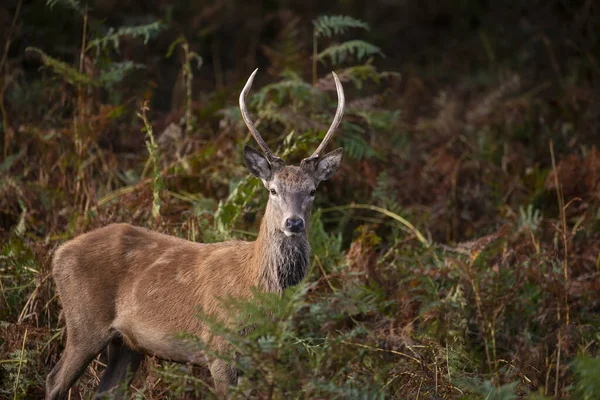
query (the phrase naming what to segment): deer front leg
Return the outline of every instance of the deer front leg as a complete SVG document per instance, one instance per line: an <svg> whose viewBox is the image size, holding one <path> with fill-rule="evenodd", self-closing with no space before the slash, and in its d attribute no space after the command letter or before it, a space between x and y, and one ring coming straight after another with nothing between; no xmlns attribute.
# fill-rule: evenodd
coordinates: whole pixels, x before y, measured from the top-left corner
<svg viewBox="0 0 600 400"><path fill-rule="evenodd" d="M219 359L214 359L210 364L209 368L214 381L216 392L218 397L223 399L227 398L228 390L229 385L237 385L237 381L238 375L237 369L226 362Z"/></svg>

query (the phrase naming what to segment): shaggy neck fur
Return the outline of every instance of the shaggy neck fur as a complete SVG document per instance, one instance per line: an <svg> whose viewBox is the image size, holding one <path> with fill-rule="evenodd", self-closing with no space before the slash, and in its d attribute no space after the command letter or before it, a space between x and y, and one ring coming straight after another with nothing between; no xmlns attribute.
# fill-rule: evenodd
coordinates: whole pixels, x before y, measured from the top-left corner
<svg viewBox="0 0 600 400"><path fill-rule="evenodd" d="M267 204L266 212L261 224L259 235L255 243L254 254L254 262L258 272L260 284L266 291L282 293L285 288L298 284L304 278L307 273L310 255L310 246L307 237L306 231L298 235L287 237L279 228L274 218L270 218L271 210L270 204Z"/></svg>

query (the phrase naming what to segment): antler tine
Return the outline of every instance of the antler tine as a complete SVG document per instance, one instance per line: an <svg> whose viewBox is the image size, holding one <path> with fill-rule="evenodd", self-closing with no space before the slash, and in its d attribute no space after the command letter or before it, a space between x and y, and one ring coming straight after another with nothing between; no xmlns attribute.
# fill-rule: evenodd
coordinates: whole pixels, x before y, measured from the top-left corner
<svg viewBox="0 0 600 400"><path fill-rule="evenodd" d="M333 121L322 142L311 156L310 158L319 157L321 153L325 148L341 122L344 113L345 103L345 98L343 88L341 83L336 73L332 72L336 86L338 99L338 104L335 116Z"/></svg>
<svg viewBox="0 0 600 400"><path fill-rule="evenodd" d="M259 146L270 161L274 160L276 158L272 152L255 127L254 123L251 119L245 103L246 96L250 89L252 85L253 81L258 69L256 69L251 75L248 80L241 92L239 99L239 104L242 116L244 120L247 127Z"/></svg>

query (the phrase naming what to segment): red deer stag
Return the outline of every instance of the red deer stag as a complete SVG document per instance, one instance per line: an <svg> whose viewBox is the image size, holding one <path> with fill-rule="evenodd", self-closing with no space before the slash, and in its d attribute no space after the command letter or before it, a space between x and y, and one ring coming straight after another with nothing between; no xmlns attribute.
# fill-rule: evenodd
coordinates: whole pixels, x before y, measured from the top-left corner
<svg viewBox="0 0 600 400"><path fill-rule="evenodd" d="M200 351L181 339L180 332L195 335L218 351L228 351L225 339L212 337L209 328L197 316L198 309L227 320L227 312L221 308L220 297L229 296L240 298L251 295L252 286L270 292L281 293L286 287L297 284L304 278L309 264L310 248L306 230L316 189L320 183L331 178L337 171L342 161L343 147L322 156L323 151L341 122L345 103L343 89L337 75L333 73L338 95L338 107L332 124L316 151L297 166L286 166L282 159L273 154L256 129L244 102L257 71L253 72L240 94L239 101L242 117L263 153L246 146L244 150L244 159L249 172L261 179L270 194L257 240L253 242L233 241L209 244L195 243L126 224L115 224L86 233L62 245L54 255L52 272L63 307L66 327L66 345L60 360L47 377L46 399L62 399L90 362L106 347L108 355L107 366L96 393L106 393L121 385L129 385L145 354L182 363L208 362L218 396L226 397L228 386L237 384L237 370L220 359L205 359Z"/></svg>

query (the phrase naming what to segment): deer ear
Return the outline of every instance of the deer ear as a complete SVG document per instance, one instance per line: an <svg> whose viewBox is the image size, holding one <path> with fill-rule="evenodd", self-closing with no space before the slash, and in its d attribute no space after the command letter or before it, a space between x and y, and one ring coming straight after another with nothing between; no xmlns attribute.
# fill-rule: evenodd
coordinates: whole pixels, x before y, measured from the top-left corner
<svg viewBox="0 0 600 400"><path fill-rule="evenodd" d="M272 169L270 163L264 155L258 151L246 145L244 148L244 160L247 167L250 173L264 181L269 180L272 174Z"/></svg>
<svg viewBox="0 0 600 400"><path fill-rule="evenodd" d="M343 148L339 148L319 158L316 164L314 172L314 177L319 183L323 181L329 180L336 173L340 166L343 158Z"/></svg>

